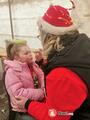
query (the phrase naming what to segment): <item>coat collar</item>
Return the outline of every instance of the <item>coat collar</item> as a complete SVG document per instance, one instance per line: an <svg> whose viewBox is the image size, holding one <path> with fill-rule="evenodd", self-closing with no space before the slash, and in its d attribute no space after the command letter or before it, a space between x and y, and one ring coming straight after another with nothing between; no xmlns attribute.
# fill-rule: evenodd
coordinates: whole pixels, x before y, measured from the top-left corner
<svg viewBox="0 0 90 120"><path fill-rule="evenodd" d="M4 60L5 70L9 69L10 68L11 68L16 71L22 71L22 68L26 67L28 65L26 63L22 63L16 60L11 61L13 60Z"/></svg>

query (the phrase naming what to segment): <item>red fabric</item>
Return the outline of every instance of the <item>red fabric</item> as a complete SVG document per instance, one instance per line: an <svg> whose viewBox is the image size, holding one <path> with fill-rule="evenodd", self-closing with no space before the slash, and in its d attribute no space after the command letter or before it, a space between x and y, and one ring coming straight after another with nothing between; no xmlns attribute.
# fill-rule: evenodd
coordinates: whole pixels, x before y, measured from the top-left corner
<svg viewBox="0 0 90 120"><path fill-rule="evenodd" d="M87 89L85 85L77 75L71 71L65 68L56 68L50 72L46 78L46 87L47 95L45 104L43 101L42 103L34 101L30 103L29 107L28 108L28 113L32 115L38 120L70 120L70 116L68 115L62 116L57 114L55 117L50 117L48 113L50 109L54 109L58 112L62 111L73 112L78 108L79 108L82 103L83 103L86 98L88 94Z"/></svg>
<svg viewBox="0 0 90 120"><path fill-rule="evenodd" d="M50 24L58 27L67 27L72 25L72 23L73 25L72 20L69 14L68 10L63 7L59 6L50 6L46 12L43 17L44 20Z"/></svg>

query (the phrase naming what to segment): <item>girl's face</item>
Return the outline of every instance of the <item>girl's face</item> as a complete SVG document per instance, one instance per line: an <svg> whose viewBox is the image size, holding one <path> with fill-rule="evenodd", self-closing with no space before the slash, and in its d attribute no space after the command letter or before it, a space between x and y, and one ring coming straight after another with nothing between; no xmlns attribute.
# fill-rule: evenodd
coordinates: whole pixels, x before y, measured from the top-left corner
<svg viewBox="0 0 90 120"><path fill-rule="evenodd" d="M20 49L18 53L17 60L19 60L21 62L26 62L30 64L33 63L33 58L30 48L27 46L23 46L21 47L20 48Z"/></svg>

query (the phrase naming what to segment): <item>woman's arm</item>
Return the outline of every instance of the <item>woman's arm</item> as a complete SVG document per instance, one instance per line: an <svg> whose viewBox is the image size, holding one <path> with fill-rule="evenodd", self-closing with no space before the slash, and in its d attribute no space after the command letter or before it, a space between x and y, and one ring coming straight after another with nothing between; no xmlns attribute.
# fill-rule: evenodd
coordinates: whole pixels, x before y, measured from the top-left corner
<svg viewBox="0 0 90 120"><path fill-rule="evenodd" d="M88 91L86 86L84 82L80 79L78 75L77 75L73 72L65 68L56 68L50 72L46 78L46 88L47 92L46 103L32 102L28 105L28 113L32 115L37 119L42 120L49 120L50 118L49 113L48 115L49 110L54 108L58 113L56 114L59 114L52 119L58 118L56 119L60 120L69 120L71 116L69 115L64 115L66 116L59 115L60 111L64 112L63 111L72 113L81 106L83 102L84 102L88 95ZM40 114L41 112L42 114L42 115ZM46 119L45 117L46 115Z"/></svg>
<svg viewBox="0 0 90 120"><path fill-rule="evenodd" d="M51 111L49 110L55 109L57 114L52 119L55 120L55 119L60 120L70 120L71 115L61 115L60 112L65 112L72 113L81 106L83 102L84 102L88 95L87 87L86 86L76 74L69 70L64 68L57 68L53 70L48 74L48 75L46 79L46 85L47 93L46 102L42 102L30 101L29 100L28 105L26 101L23 103L21 101L25 99L21 98L23 99L19 101L17 99L16 103L21 106L23 106L25 105L28 110L28 113L36 118L36 119L41 120L50 120L53 114L52 110L50 114L47 114ZM25 103L26 102L26 105Z"/></svg>

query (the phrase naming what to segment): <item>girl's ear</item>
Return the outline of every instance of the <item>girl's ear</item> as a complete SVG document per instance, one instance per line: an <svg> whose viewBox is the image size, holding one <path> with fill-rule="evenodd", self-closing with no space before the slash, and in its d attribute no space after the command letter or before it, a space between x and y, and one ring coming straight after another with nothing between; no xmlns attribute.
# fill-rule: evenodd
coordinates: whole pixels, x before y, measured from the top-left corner
<svg viewBox="0 0 90 120"><path fill-rule="evenodd" d="M18 57L15 55L14 58L15 59Z"/></svg>
<svg viewBox="0 0 90 120"><path fill-rule="evenodd" d="M14 59L18 60L19 58L19 56L17 52L14 56Z"/></svg>

